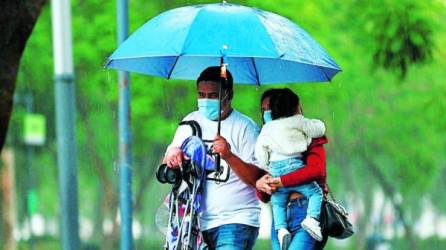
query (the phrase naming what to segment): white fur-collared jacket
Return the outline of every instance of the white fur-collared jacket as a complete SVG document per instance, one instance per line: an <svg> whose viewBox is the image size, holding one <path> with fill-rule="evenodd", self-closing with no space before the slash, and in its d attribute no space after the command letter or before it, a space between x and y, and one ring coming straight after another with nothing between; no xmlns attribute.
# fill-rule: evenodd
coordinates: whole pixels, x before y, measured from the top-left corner
<svg viewBox="0 0 446 250"><path fill-rule="evenodd" d="M306 118L302 115L298 114L293 116L275 120L265 123L257 140L255 148L255 155L261 167L267 169L272 155L284 158L288 156L288 158L295 156L299 156L306 151L311 142L312 138L315 138L323 136L325 132L325 126L323 122L317 119L310 119Z"/></svg>

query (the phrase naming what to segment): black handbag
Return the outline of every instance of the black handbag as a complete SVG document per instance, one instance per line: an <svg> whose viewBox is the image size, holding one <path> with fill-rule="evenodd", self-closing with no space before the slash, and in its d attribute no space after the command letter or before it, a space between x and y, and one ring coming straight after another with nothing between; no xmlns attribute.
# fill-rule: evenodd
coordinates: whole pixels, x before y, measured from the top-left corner
<svg viewBox="0 0 446 250"><path fill-rule="evenodd" d="M328 188L331 199L328 199L326 196L323 200L321 209L320 220L321 225L322 233L331 237L339 239L345 239L353 235L354 233L353 227L349 220L347 211L343 206L336 202L330 189Z"/></svg>

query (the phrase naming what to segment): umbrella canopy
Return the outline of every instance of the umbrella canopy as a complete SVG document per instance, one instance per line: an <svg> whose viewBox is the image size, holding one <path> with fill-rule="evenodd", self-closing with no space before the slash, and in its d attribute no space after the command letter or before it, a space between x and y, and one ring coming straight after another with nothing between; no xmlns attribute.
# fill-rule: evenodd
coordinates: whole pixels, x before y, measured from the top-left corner
<svg viewBox="0 0 446 250"><path fill-rule="evenodd" d="M109 57L106 67L120 70L170 78L195 80L204 69L210 66L219 65L222 57L230 70L236 83L261 85L275 83L308 82L330 81L341 69L322 47L301 28L290 20L273 13L243 6L225 3L183 7L167 11L155 17L146 23L136 31Z"/></svg>

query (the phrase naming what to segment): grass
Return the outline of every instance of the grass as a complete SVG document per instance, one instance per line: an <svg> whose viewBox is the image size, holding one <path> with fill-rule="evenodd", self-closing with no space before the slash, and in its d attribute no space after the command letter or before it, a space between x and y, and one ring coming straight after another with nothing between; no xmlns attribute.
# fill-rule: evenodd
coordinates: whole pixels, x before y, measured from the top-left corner
<svg viewBox="0 0 446 250"><path fill-rule="evenodd" d="M61 245L59 239L48 237L33 238L33 250L61 250ZM446 240L437 238L429 238L418 241L418 249L422 249L437 250L446 249ZM135 242L135 249L141 249L143 250L148 249L152 250L158 249L162 249L163 242L158 240L141 240ZM408 247L406 240L402 239L397 239L390 241L383 241L378 243L390 249L407 249ZM269 240L264 240L258 239L254 247L254 250L270 250L271 248ZM99 250L101 245L91 243L87 243L83 242L80 250ZM329 250L342 249L335 241L331 240L330 239L324 250ZM29 250L29 242L24 241L17 242L18 250ZM350 242L350 244L345 244L342 248L346 250L351 250L355 249L354 242ZM119 244L113 249L119 250ZM2 246L0 246L0 250L2 250Z"/></svg>

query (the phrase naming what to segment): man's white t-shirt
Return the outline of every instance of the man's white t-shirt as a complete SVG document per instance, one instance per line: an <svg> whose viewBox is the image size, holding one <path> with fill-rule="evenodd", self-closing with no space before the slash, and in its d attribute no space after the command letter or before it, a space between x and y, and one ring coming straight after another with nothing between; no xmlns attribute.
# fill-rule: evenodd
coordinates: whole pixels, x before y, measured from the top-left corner
<svg viewBox="0 0 446 250"><path fill-rule="evenodd" d="M226 171L230 172L228 181L219 183L209 180L207 181L205 191L205 203L204 210L200 217L201 230L206 230L226 224L231 224L235 223L248 225L256 227L260 227L260 207L256 196L255 189L241 181L237 175L229 168L226 162L222 160L221 165L224 169L222 177L226 177ZM220 134L225 138L230 145L232 153L236 155L245 162L256 164L254 153L256 140L259 133L259 128L251 119L237 111L233 110L231 114L224 120L221 121L221 130ZM195 120L200 125L202 132L202 139L207 140L213 140L217 131L217 122L209 120L203 116L200 112L194 111L186 116L183 121ZM176 131L173 141L169 146L167 150L173 147L180 147L183 141L193 133L189 126L179 126Z"/></svg>

